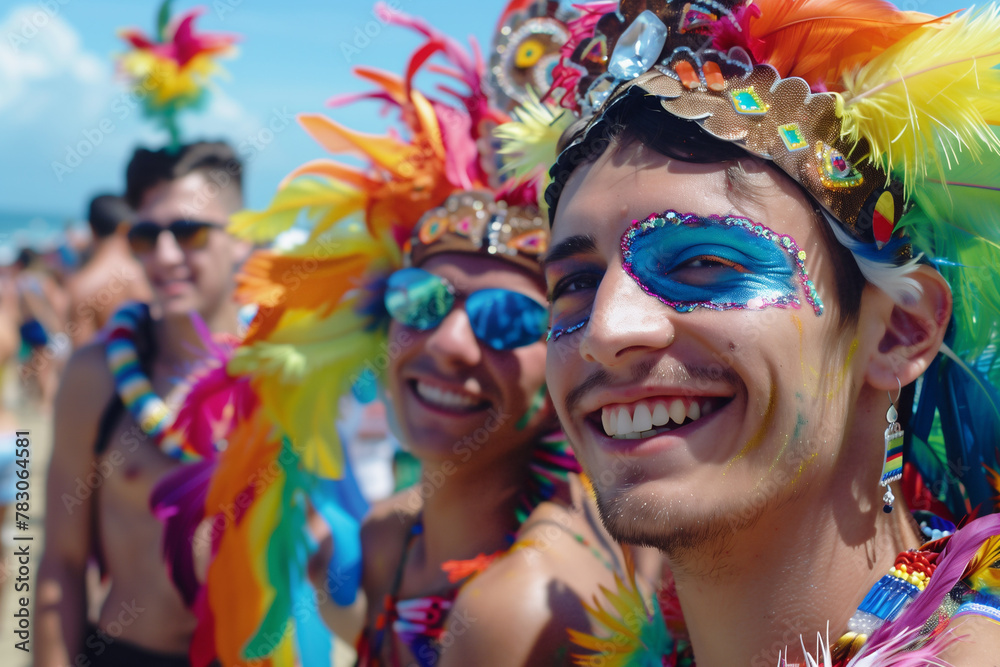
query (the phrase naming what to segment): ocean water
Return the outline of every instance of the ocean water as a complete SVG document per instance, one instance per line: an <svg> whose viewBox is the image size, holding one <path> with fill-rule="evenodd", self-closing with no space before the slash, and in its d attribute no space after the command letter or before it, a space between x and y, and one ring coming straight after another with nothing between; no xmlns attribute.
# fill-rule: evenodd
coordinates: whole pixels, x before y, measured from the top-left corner
<svg viewBox="0 0 1000 667"><path fill-rule="evenodd" d="M52 213L0 210L0 264L8 264L21 248L28 247L42 253L51 252L65 243L67 232L78 233L86 229L86 223L69 215Z"/></svg>

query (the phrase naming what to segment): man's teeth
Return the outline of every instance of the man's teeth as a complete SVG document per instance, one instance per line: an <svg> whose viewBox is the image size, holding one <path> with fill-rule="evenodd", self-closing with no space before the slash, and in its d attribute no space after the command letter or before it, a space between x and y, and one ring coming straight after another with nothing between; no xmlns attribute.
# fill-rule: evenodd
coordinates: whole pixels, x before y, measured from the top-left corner
<svg viewBox="0 0 1000 667"><path fill-rule="evenodd" d="M471 407L478 404L479 402L466 395L456 394L422 382L417 382L416 386L416 390L419 396L427 402L436 405L447 408L462 408Z"/></svg>
<svg viewBox="0 0 1000 667"><path fill-rule="evenodd" d="M689 420L694 421L711 413L714 405L710 399L704 399L700 402L696 399L684 399L678 398L672 400L640 401L629 406L607 407L602 408L602 423L606 434L612 437L632 439L648 437L662 430L668 430Z"/></svg>

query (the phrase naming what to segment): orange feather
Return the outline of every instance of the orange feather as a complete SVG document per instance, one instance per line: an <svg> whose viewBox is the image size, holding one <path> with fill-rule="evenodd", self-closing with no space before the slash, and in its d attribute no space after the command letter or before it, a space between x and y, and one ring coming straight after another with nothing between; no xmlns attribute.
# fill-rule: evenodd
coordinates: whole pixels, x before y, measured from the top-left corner
<svg viewBox="0 0 1000 667"><path fill-rule="evenodd" d="M403 78L395 74L373 68L362 66L357 66L352 71L360 78L371 81L378 85L394 100L402 106L406 104L408 100L407 97L406 84Z"/></svg>
<svg viewBox="0 0 1000 667"><path fill-rule="evenodd" d="M281 448L281 440L270 436L274 428L263 410L257 410L248 419L238 423L228 437L229 447L220 455L217 469L213 474L205 504L205 517L210 517L228 508L230 503L249 486L253 486L255 481L266 479L266 464L276 457Z"/></svg>
<svg viewBox="0 0 1000 667"><path fill-rule="evenodd" d="M321 158L309 161L296 168L285 177L279 184L279 189L283 188L292 180L302 175L321 176L344 182L359 189L368 190L374 187L378 184L360 170L334 162L328 159Z"/></svg>
<svg viewBox="0 0 1000 667"><path fill-rule="evenodd" d="M381 168L385 169L395 175L399 175L400 167L406 165L420 155L420 149L411 144L390 136L382 136L354 131L320 114L302 113L296 118L305 130L309 134L328 151L335 154L346 153L370 160ZM410 174L401 174L405 177Z"/></svg>
<svg viewBox="0 0 1000 667"><path fill-rule="evenodd" d="M372 258L370 253L358 253L352 256L337 255L329 257L282 255L269 251L261 251L251 255L238 278L237 297L241 302L262 304L265 316L256 318L245 339L246 345L266 338L279 322L282 315L289 309L315 310L324 316L339 303L344 294L358 286L355 281L365 270Z"/></svg>
<svg viewBox="0 0 1000 667"><path fill-rule="evenodd" d="M774 66L782 77L802 77L813 89L839 91L839 82L843 73L859 66L923 25L949 20L953 13L940 18L916 12L899 11L892 4L878 0L759 0L754 4L761 9L761 15L750 23L749 46L756 60Z"/></svg>

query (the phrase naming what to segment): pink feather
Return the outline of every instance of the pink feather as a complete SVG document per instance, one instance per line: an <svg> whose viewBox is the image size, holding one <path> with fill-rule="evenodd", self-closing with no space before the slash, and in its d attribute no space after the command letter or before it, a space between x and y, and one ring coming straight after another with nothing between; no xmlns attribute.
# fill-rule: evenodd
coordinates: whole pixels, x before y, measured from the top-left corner
<svg viewBox="0 0 1000 667"><path fill-rule="evenodd" d="M861 655L868 655L879 649L881 644L887 644L902 631L922 627L924 623L938 608L945 597L962 577L968 564L987 538L1000 534L1000 514L992 514L974 520L953 535L938 559L936 569L928 585L895 621L887 623L877 630L867 642Z"/></svg>
<svg viewBox="0 0 1000 667"><path fill-rule="evenodd" d="M189 608L193 605L201 585L196 576L192 546L196 529L204 518L204 506L211 477L216 465L215 460L205 460L177 467L159 481L150 497L150 510L164 524L163 555L171 578Z"/></svg>
<svg viewBox="0 0 1000 667"><path fill-rule="evenodd" d="M180 432L188 446L202 457L215 458L214 442L227 435L237 421L246 417L256 408L257 399L247 378L229 376L224 365L220 365L202 374L191 387L183 404L176 417L171 430Z"/></svg>

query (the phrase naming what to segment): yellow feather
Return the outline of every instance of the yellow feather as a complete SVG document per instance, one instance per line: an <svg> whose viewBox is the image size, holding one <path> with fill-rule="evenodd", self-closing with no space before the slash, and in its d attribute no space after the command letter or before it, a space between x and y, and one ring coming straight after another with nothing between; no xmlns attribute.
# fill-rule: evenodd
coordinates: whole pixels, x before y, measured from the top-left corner
<svg viewBox="0 0 1000 667"><path fill-rule="evenodd" d="M977 553L966 568L963 579L973 590L990 594L995 596L1000 594L1000 567L995 566L1000 559L1000 536L995 536L986 540Z"/></svg>
<svg viewBox="0 0 1000 667"><path fill-rule="evenodd" d="M310 472L331 478L342 476L342 452L336 428L338 399L348 390L367 360L378 368L382 358L384 333L368 331L369 319L356 313L357 298L349 298L325 316L310 310L291 310L284 314L277 328L264 340L237 348L227 367L230 374L251 376L253 386L268 417L286 434L303 457L303 464Z"/></svg>
<svg viewBox="0 0 1000 667"><path fill-rule="evenodd" d="M933 171L943 181L946 168L960 160L979 160L985 149L1000 153L1000 142L988 127L1000 109L1000 71L991 68L1000 64L1000 7L990 6L982 10L967 13L946 23L924 26L871 60L866 66L844 75L842 100L842 135L855 143L866 138L871 148L871 159L884 170L896 172L902 176L907 194L911 193L919 181Z"/></svg>
<svg viewBox="0 0 1000 667"><path fill-rule="evenodd" d="M303 210L311 217L323 217L319 224L315 225L312 234L313 239L334 221L363 210L367 202L367 192L339 181L328 179L298 178L277 192L268 208L259 212L245 210L231 216L228 231L241 238L255 242L265 242L273 240L278 234L292 227Z"/></svg>
<svg viewBox="0 0 1000 667"><path fill-rule="evenodd" d="M566 110L549 104L541 103L536 93L528 87L528 101L512 111L513 120L497 127L493 133L501 142L499 153L505 161L501 171L511 174L516 181L525 181L541 176L539 191L540 200L549 182L548 170L555 162L558 155L557 145L564 131L572 124L574 116ZM540 201L543 212L545 208L544 201Z"/></svg>

